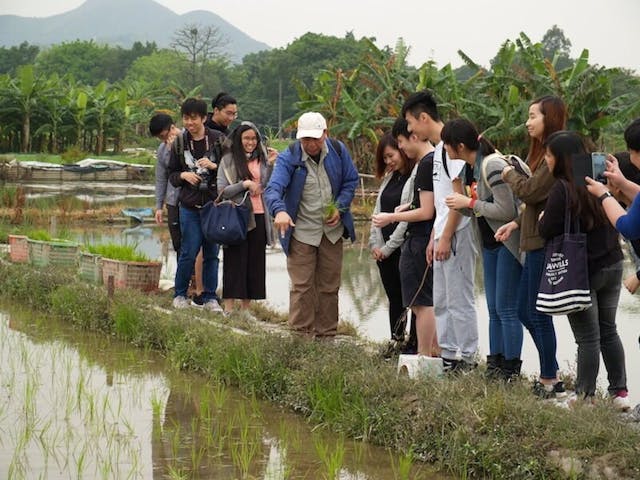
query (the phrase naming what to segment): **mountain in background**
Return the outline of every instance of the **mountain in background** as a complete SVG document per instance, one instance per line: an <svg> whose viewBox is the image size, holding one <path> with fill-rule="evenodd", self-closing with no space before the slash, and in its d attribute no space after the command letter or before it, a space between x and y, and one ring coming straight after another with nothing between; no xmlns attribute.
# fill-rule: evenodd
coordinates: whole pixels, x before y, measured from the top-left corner
<svg viewBox="0 0 640 480"><path fill-rule="evenodd" d="M146 42L155 42L160 47L168 47L176 30L186 24L214 25L228 42L224 50L232 61L239 62L244 55L271 48L269 46L252 38L214 13L200 10L179 15L152 0L88 0L79 7L68 12L44 18L23 17L12 15L0 15L0 46L10 47L26 41L31 44L42 46L77 40L93 40L97 43L123 46L129 48L135 41Z"/></svg>

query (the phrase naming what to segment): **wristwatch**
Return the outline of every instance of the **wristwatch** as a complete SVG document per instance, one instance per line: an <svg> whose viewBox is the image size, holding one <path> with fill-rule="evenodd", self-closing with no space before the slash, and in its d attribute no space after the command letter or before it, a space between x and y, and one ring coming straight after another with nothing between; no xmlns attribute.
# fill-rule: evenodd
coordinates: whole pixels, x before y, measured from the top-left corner
<svg viewBox="0 0 640 480"><path fill-rule="evenodd" d="M601 205L604 200L605 199L609 197L613 197L613 196L610 191L606 191L606 192L602 194L602 195L598 197L599 203L600 201Z"/></svg>

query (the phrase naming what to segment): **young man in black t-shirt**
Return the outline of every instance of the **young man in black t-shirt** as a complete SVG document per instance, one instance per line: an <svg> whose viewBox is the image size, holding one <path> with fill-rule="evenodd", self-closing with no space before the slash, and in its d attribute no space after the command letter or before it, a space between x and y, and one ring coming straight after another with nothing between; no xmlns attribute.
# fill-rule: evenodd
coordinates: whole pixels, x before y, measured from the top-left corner
<svg viewBox="0 0 640 480"><path fill-rule="evenodd" d="M438 356L438 351L435 318L433 306L433 277L431 269L427 263L426 250L431 233L435 211L433 197L433 146L428 142L420 140L408 132L406 119L400 118L394 123L392 134L398 142L399 147L409 158L418 160L409 182L413 181L413 198L410 203L399 207L395 213L381 213L374 215L373 222L376 227L382 227L393 222L408 222L406 239L401 248L401 255L399 264L403 302L406 307L410 306L415 320L417 335L417 352L404 352L408 353L416 353L427 356Z"/></svg>

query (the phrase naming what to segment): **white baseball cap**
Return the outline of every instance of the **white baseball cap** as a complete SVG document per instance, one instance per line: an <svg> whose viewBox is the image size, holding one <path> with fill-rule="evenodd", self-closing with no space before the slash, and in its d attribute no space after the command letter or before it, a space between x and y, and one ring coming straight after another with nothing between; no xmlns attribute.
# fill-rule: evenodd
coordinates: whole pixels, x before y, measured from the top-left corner
<svg viewBox="0 0 640 480"><path fill-rule="evenodd" d="M306 112L299 117L298 124L298 128L296 138L299 139L307 137L316 138L316 139L321 137L327 128L327 124L323 115L317 112Z"/></svg>

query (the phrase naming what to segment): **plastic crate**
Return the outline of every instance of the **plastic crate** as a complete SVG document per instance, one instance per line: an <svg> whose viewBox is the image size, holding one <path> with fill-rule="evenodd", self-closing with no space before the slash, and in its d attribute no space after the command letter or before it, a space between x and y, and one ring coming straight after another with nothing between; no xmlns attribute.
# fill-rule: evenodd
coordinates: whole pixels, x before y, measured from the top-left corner
<svg viewBox="0 0 640 480"><path fill-rule="evenodd" d="M103 283L107 286L109 277L113 275L114 281L114 288L118 289L127 288L138 289L146 292L156 290L158 287L162 265L162 262L128 262L115 260L102 257L102 269Z"/></svg>
<svg viewBox="0 0 640 480"><path fill-rule="evenodd" d="M29 250L28 237L23 235L15 235L11 234L8 235L9 245L9 257L12 262L17 263L29 263Z"/></svg>
<svg viewBox="0 0 640 480"><path fill-rule="evenodd" d="M78 263L78 259L79 245L73 242L57 241L43 241L28 239L29 249L29 255L30 263L35 266L42 267L50 265L64 267L77 267Z"/></svg>
<svg viewBox="0 0 640 480"><path fill-rule="evenodd" d="M79 274L80 278L93 283L102 284L103 280L102 267L102 256L86 252L80 252L79 269Z"/></svg>

